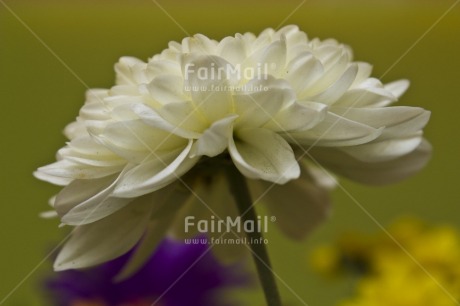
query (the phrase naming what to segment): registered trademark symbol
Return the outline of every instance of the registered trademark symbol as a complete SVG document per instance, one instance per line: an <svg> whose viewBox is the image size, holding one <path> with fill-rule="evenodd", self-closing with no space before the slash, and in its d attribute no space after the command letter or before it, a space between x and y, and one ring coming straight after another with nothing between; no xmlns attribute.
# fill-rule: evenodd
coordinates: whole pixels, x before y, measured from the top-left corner
<svg viewBox="0 0 460 306"><path fill-rule="evenodd" d="M270 219L271 222L275 222L276 221L276 217L275 216L271 216Z"/></svg>

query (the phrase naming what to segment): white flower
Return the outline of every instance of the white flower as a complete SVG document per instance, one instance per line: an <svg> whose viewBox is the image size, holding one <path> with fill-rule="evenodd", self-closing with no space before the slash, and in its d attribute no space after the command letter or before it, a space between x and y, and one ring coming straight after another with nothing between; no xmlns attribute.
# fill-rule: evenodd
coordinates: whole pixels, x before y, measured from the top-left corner
<svg viewBox="0 0 460 306"><path fill-rule="evenodd" d="M183 234L183 216L190 215L209 217L214 213L220 217L237 214L218 162L231 162L250 180L254 196L261 195L272 184L276 185L261 199L278 219L277 224L290 236L300 238L327 213L327 191L334 183L308 156L340 174L365 183L387 183L406 177L424 166L430 147L422 138L422 129L428 121L430 113L420 108L400 106L390 107L407 89L409 81L403 80L384 85L371 76L371 65L361 62L353 62L350 48L333 40L311 40L295 26L287 26L278 31L267 29L258 36L249 33L239 34L216 41L199 34L185 39L181 43L171 42L169 48L145 62L125 56L116 65L116 84L110 89L89 90L78 118L64 130L70 142L58 152L58 161L39 169L34 175L40 179L65 187L57 196L53 205L64 224L78 227L57 258L55 269L80 268L100 263L123 254L141 240L133 265L141 263L166 233ZM187 184L201 199L192 194L182 183ZM213 208L211 213L203 202ZM296 157L305 157L299 162Z"/></svg>

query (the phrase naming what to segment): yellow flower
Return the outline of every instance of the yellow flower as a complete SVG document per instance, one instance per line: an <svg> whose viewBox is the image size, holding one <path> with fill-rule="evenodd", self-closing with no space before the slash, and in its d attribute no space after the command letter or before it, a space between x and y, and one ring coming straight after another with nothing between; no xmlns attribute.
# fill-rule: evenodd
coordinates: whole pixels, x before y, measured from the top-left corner
<svg viewBox="0 0 460 306"><path fill-rule="evenodd" d="M394 240L387 235L375 235L351 234L345 235L339 239L336 245L319 247L313 254L312 262L317 271L328 276L340 271L359 272L361 277L357 285L355 296L339 303L340 306L434 306L453 306L459 304L454 300L460 298L460 236L454 227L448 226L431 227L416 219L411 218L401 220L390 226L389 231ZM357 271L357 267L365 268Z"/></svg>

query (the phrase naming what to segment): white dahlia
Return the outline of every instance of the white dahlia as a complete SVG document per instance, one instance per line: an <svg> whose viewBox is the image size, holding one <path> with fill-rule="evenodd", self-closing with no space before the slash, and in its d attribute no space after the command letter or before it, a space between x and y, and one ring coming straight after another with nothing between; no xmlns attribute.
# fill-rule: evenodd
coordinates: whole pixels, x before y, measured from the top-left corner
<svg viewBox="0 0 460 306"><path fill-rule="evenodd" d="M216 41L199 34L169 44L169 48L145 62L125 56L115 65L116 83L112 88L90 90L76 120L64 129L69 141L58 153L57 162L38 169L35 177L64 187L52 203L63 224L77 227L56 260L55 269L81 268L101 263L121 255L139 243L132 265L140 265L165 234L184 235L184 217L192 215L201 218L223 218L237 213L221 168L233 164L250 182L255 197L270 189L261 199L266 205L283 231L291 237L300 238L327 213L328 191L335 182L320 169L317 163L349 178L365 183L387 183L406 177L424 166L431 148L422 138L422 129L428 121L430 113L418 107L391 106L407 89L409 81L401 80L385 85L370 76L372 68L368 63L352 61L352 49L333 40L310 39L295 26L287 26L278 31L267 29L257 36L251 33L239 34Z"/></svg>

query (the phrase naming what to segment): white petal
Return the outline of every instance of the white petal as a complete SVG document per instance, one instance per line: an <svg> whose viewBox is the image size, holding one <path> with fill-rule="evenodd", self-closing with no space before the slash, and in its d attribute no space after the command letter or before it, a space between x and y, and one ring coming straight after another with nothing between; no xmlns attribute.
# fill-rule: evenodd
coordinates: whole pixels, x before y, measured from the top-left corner
<svg viewBox="0 0 460 306"><path fill-rule="evenodd" d="M352 108L365 107L380 106L389 102L387 101L395 101L396 97L386 90L382 88L369 87L365 88L358 88L352 89L346 92L333 106L338 106Z"/></svg>
<svg viewBox="0 0 460 306"><path fill-rule="evenodd" d="M341 76L337 81L336 81L328 88L325 91L310 98L312 101L316 101L330 105L335 103L349 88L355 79L358 69L356 64L352 64Z"/></svg>
<svg viewBox="0 0 460 306"><path fill-rule="evenodd" d="M175 186L168 187L156 192L151 195L151 201L155 203L156 208L152 215L150 222L148 224L146 232L144 236L127 263L116 277L115 281L121 281L131 276L141 268L151 257L155 249L158 245L166 236L168 230L184 202L190 197L191 193L186 189Z"/></svg>
<svg viewBox="0 0 460 306"><path fill-rule="evenodd" d="M37 170L33 173L34 177L43 181L45 181L55 185L62 186L66 186L72 182L73 178L60 177L58 176L50 175L42 171Z"/></svg>
<svg viewBox="0 0 460 306"><path fill-rule="evenodd" d="M348 178L364 184L381 185L395 183L411 176L418 172L426 165L430 158L432 149L429 143L423 140L419 146L410 153L401 157L388 161L371 163L360 161L347 154L334 149L320 148L316 148L312 150L313 156L323 165L331 170Z"/></svg>
<svg viewBox="0 0 460 306"><path fill-rule="evenodd" d="M321 77L324 71L323 67L320 61L313 56L310 52L303 52L295 58L288 64L287 69L287 73L286 78L291 84L293 89L298 93L302 92L306 88L314 82Z"/></svg>
<svg viewBox="0 0 460 306"><path fill-rule="evenodd" d="M181 73L181 68L180 64L176 59L172 60L166 59L162 59L160 60L150 60L148 63L146 72L148 76L152 78L152 79L159 75L169 74L170 75L180 75Z"/></svg>
<svg viewBox="0 0 460 306"><path fill-rule="evenodd" d="M240 64L244 61L246 57L246 53L244 41L240 39L233 37L225 37L219 44L220 52L221 56L227 60L234 65Z"/></svg>
<svg viewBox="0 0 460 306"><path fill-rule="evenodd" d="M137 120L123 121L110 124L98 135L94 136L97 140L116 154L133 163L139 163L148 156L151 152L164 151L170 151L186 145L187 140L163 130L147 125L142 120L138 119Z"/></svg>
<svg viewBox="0 0 460 306"><path fill-rule="evenodd" d="M258 91L250 93L238 94L233 95L234 110L239 116L235 124L235 128L260 127L272 119L278 111L286 105L291 104L295 101L295 94L292 90L280 87L285 83L277 83L276 80L270 79L266 81L257 81L247 85L249 89L252 86L262 86L262 88L267 88L267 90Z"/></svg>
<svg viewBox="0 0 460 306"><path fill-rule="evenodd" d="M110 189L119 176L118 174L101 178L88 180L75 180L66 187L62 189L56 197L53 208L54 207L62 217L64 215L70 210L77 205L93 197L101 196L100 200L104 199L110 193Z"/></svg>
<svg viewBox="0 0 460 306"><path fill-rule="evenodd" d="M150 216L151 205L149 200L142 201L138 200L113 214L105 218L93 223L77 227L69 240L64 246L60 252L55 262L54 267L55 271L60 271L70 269L78 269L93 266L113 259L122 255L131 249L139 240L144 232L146 226Z"/></svg>
<svg viewBox="0 0 460 306"><path fill-rule="evenodd" d="M373 67L369 64L365 62L356 62L356 63L358 66L358 72L354 81L352 85L351 84L351 88L353 88L357 87L371 75Z"/></svg>
<svg viewBox="0 0 460 306"><path fill-rule="evenodd" d="M401 138L383 140L351 147L342 148L343 151L357 159L366 162L381 162L394 159L407 154L411 152L418 147L422 140L422 136L420 132L415 135Z"/></svg>
<svg viewBox="0 0 460 306"><path fill-rule="evenodd" d="M160 116L157 111L143 104L137 104L133 106L133 110L141 119L144 123L148 125L171 133L181 137L191 139L200 137L200 133L194 132L189 130L183 129L171 123Z"/></svg>
<svg viewBox="0 0 460 306"><path fill-rule="evenodd" d="M99 220L108 216L121 209L130 203L132 199L109 197L111 196L104 198L99 202L94 197L77 205L63 216L61 219L62 223L69 225L75 225L77 226L91 223Z"/></svg>
<svg viewBox="0 0 460 306"><path fill-rule="evenodd" d="M401 80L395 81L387 84L384 86L385 90L387 90L393 94L396 98L398 98L404 94L407 90L409 88L410 84L409 80L403 79Z"/></svg>
<svg viewBox="0 0 460 306"><path fill-rule="evenodd" d="M118 181L129 168L126 168L121 174L100 179L94 180L76 180L60 192L56 198L54 206L60 216L63 223L71 225L80 225L95 222L111 214L129 204L133 199L129 199L112 197L111 195Z"/></svg>
<svg viewBox="0 0 460 306"><path fill-rule="evenodd" d="M57 218L58 216L57 212L53 210L49 211L46 211L42 212L39 214L40 218L47 219Z"/></svg>
<svg viewBox="0 0 460 306"><path fill-rule="evenodd" d="M95 140L88 135L74 138L67 146L59 150L59 155L64 156L68 160L87 165L91 166L110 167L114 167L118 166L122 167L126 164L126 160L119 157L102 145L94 141Z"/></svg>
<svg viewBox="0 0 460 306"><path fill-rule="evenodd" d="M213 53L217 45L217 43L204 35L200 34L196 34L192 37L187 37L182 40L182 51L185 53L195 53L208 54Z"/></svg>
<svg viewBox="0 0 460 306"><path fill-rule="evenodd" d="M67 139L71 140L75 138L80 136L84 136L88 135L88 133L85 125L82 121L82 120L77 119L77 121L75 121L67 125L64 129L64 134L67 138Z"/></svg>
<svg viewBox="0 0 460 306"><path fill-rule="evenodd" d="M280 132L294 131L310 129L323 120L327 113L327 106L323 104L319 103L303 101L295 102L280 111L268 122L263 127L273 131Z"/></svg>
<svg viewBox="0 0 460 306"><path fill-rule="evenodd" d="M94 179L104 177L115 173L120 172L120 166L108 167L102 167L90 166L70 161L64 159L43 167L41 167L35 172L35 176L40 179L61 185L74 179Z"/></svg>
<svg viewBox="0 0 460 306"><path fill-rule="evenodd" d="M182 130L194 132L194 135L202 133L209 125L209 121L205 118L199 109L194 104L189 101L186 102L172 103L166 105L160 108L155 111L163 118L172 124L177 128L173 131L178 133Z"/></svg>
<svg viewBox="0 0 460 306"><path fill-rule="evenodd" d="M170 103L181 102L185 101L189 99L184 93L184 80L182 76L176 75L163 74L156 77L151 81L147 87L150 94L154 100L163 105Z"/></svg>
<svg viewBox="0 0 460 306"><path fill-rule="evenodd" d="M189 141L188 145L180 151L178 150L171 152L159 152L149 157L142 163L129 171L121 178L112 194L117 197L135 197L159 190L179 178L194 166L198 160L198 157L192 158L188 156L194 141Z"/></svg>
<svg viewBox="0 0 460 306"><path fill-rule="evenodd" d="M385 127L381 137L379 137L379 140L388 138L401 137L414 134L423 128L427 123L430 116L430 112L418 107L397 106L395 107L368 108L351 108L333 107L329 110L348 119L362 123L376 128Z"/></svg>
<svg viewBox="0 0 460 306"><path fill-rule="evenodd" d="M145 65L145 63L138 59L133 57L122 57L119 61L115 66L116 73L117 77L117 84L135 84L141 79L138 74L139 72L139 67L137 70L136 67L138 65Z"/></svg>
<svg viewBox="0 0 460 306"><path fill-rule="evenodd" d="M330 58L323 59L322 57L321 61L324 68L324 73L318 80L314 82L303 91L299 96L300 99L305 99L319 94L325 90L340 78L344 73L347 69L349 64L349 57L348 53L343 50L339 49L335 47L330 47L334 50Z"/></svg>
<svg viewBox="0 0 460 306"><path fill-rule="evenodd" d="M229 113L231 105L231 95L229 86L234 78L233 73L234 69L232 65L221 57L213 56L200 56L186 63L186 69L184 77L194 104L197 112L202 116L206 118L209 122L213 122L222 118Z"/></svg>
<svg viewBox="0 0 460 306"><path fill-rule="evenodd" d="M242 65L242 70L249 68L253 69L257 71L258 66L262 68L262 75L268 74L277 77L284 73L285 68L286 64L286 57L287 53L286 46L286 42L284 39L280 39L273 42L264 48L260 49L251 55L246 59Z"/></svg>
<svg viewBox="0 0 460 306"><path fill-rule="evenodd" d="M267 180L279 184L283 184L300 176L300 169L290 145L280 136L275 133L265 129L246 129L236 132L237 141L231 138L229 144L229 151L233 161L238 169L246 176L250 178Z"/></svg>
<svg viewBox="0 0 460 306"><path fill-rule="evenodd" d="M232 129L233 123L238 116L239 115L229 115L231 116L222 119L213 123L193 145L190 153L190 157L201 156L205 155L211 157L215 156L223 152L227 147L229 138L232 137Z"/></svg>
<svg viewBox="0 0 460 306"><path fill-rule="evenodd" d="M324 120L309 130L288 134L302 145L333 146L349 146L356 145L372 141L380 135L383 129L377 129L370 126L341 117L330 112L329 111ZM285 139L291 139L287 135Z"/></svg>

